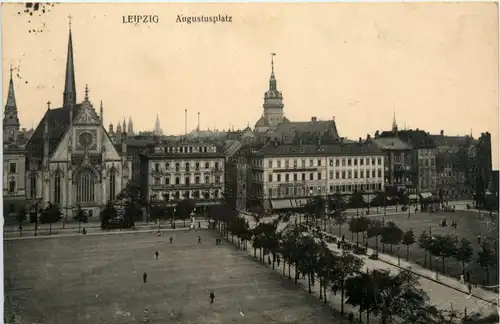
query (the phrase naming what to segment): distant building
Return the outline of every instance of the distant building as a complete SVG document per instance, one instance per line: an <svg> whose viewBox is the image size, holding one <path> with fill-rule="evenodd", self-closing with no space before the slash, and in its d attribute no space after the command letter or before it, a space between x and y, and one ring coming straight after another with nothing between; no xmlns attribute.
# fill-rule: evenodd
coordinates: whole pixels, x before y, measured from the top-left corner
<svg viewBox="0 0 500 324"><path fill-rule="evenodd" d="M210 142L194 141L185 139L180 141L159 142L152 147L140 153L140 186L144 196L151 201L163 201L168 205L173 206L181 200L186 199L191 199L195 201L197 206L204 207L215 204L219 204L223 201L224 195L225 156L223 147Z"/></svg>

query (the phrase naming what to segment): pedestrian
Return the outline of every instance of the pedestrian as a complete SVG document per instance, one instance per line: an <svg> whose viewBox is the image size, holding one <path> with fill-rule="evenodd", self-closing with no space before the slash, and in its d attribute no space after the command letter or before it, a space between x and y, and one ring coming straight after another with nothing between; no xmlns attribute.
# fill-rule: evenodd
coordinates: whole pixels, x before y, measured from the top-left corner
<svg viewBox="0 0 500 324"><path fill-rule="evenodd" d="M198 221L198 228L201 228L201 223L202 222Z"/></svg>
<svg viewBox="0 0 500 324"><path fill-rule="evenodd" d="M279 268L280 265L280 257L278 254L277 259L277 264Z"/></svg>
<svg viewBox="0 0 500 324"><path fill-rule="evenodd" d="M202 237L198 236L198 244L201 244L202 243L201 238Z"/></svg>
<svg viewBox="0 0 500 324"><path fill-rule="evenodd" d="M472 286L470 282L468 284L468 288L469 294L472 294Z"/></svg>
<svg viewBox="0 0 500 324"><path fill-rule="evenodd" d="M269 255L268 256L268 265L272 265L270 264L272 263Z"/></svg>
<svg viewBox="0 0 500 324"><path fill-rule="evenodd" d="M464 279L464 275L462 273L460 276L460 284L464 284L465 283Z"/></svg>
<svg viewBox="0 0 500 324"><path fill-rule="evenodd" d="M147 308L144 310L144 314L143 323L149 323L148 313L148 309Z"/></svg>
<svg viewBox="0 0 500 324"><path fill-rule="evenodd" d="M341 243L339 240L337 243L337 248L340 249L341 249Z"/></svg>
<svg viewBox="0 0 500 324"><path fill-rule="evenodd" d="M146 283L147 281L147 276L148 276L146 272L144 272L143 275L143 282Z"/></svg>
<svg viewBox="0 0 500 324"><path fill-rule="evenodd" d="M366 240L365 243L365 248L368 249L368 240Z"/></svg>
<svg viewBox="0 0 500 324"><path fill-rule="evenodd" d="M479 236L477 238L479 246L481 243L481 236Z"/></svg>
<svg viewBox="0 0 500 324"><path fill-rule="evenodd" d="M159 253L157 250L155 253L156 260L158 260L159 254Z"/></svg>
<svg viewBox="0 0 500 324"><path fill-rule="evenodd" d="M215 295L213 291L211 291L209 295L210 300L210 304L213 304L215 297Z"/></svg>
<svg viewBox="0 0 500 324"><path fill-rule="evenodd" d="M172 236L169 237L170 244L172 244L173 240Z"/></svg>
<svg viewBox="0 0 500 324"><path fill-rule="evenodd" d="M82 232L84 236L85 234L86 236L86 230L84 227Z"/></svg>
<svg viewBox="0 0 500 324"><path fill-rule="evenodd" d="M345 236L343 233L342 238L342 242L345 242Z"/></svg>
<svg viewBox="0 0 500 324"><path fill-rule="evenodd" d="M161 232L159 229L157 232L157 236L161 236Z"/></svg>

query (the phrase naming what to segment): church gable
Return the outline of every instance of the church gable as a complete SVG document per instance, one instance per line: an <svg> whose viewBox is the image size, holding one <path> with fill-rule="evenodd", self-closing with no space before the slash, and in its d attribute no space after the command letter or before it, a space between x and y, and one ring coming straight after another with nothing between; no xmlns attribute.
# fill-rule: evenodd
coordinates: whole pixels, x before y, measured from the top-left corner
<svg viewBox="0 0 500 324"><path fill-rule="evenodd" d="M75 124L100 124L100 119L97 115L90 102L86 101L85 100L82 104L80 111L75 120Z"/></svg>

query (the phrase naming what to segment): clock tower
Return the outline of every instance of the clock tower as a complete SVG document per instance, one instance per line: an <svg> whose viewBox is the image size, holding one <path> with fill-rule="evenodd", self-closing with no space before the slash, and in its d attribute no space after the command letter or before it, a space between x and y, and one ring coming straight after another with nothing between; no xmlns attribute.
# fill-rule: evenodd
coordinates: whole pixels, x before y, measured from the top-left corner
<svg viewBox="0 0 500 324"><path fill-rule="evenodd" d="M12 74L13 69L11 67L10 72L10 78L7 99L4 112L3 125L3 136L4 142L9 143L15 143L18 141L20 125L15 97L13 81Z"/></svg>

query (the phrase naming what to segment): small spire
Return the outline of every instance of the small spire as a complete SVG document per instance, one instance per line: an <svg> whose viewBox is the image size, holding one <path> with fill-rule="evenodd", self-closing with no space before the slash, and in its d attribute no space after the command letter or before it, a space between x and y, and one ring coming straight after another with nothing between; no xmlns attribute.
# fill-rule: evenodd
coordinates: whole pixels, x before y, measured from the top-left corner
<svg viewBox="0 0 500 324"><path fill-rule="evenodd" d="M397 124L396 121L395 110L393 110L393 118L392 129L394 132L398 130Z"/></svg>
<svg viewBox="0 0 500 324"><path fill-rule="evenodd" d="M69 24L69 30L71 30L71 24L72 16L70 15L68 16Z"/></svg>
<svg viewBox="0 0 500 324"><path fill-rule="evenodd" d="M10 77L11 81L13 77L13 70L14 70L11 63L10 68Z"/></svg>
<svg viewBox="0 0 500 324"><path fill-rule="evenodd" d="M88 94L90 90L89 91L88 84L86 84L85 89L85 96L84 100L87 101L88 101L89 97L88 99Z"/></svg>
<svg viewBox="0 0 500 324"><path fill-rule="evenodd" d="M47 103L48 110L50 110L50 106L51 102L49 100Z"/></svg>
<svg viewBox="0 0 500 324"><path fill-rule="evenodd" d="M274 75L274 56L277 54L275 53L271 53L271 61L272 75Z"/></svg>

